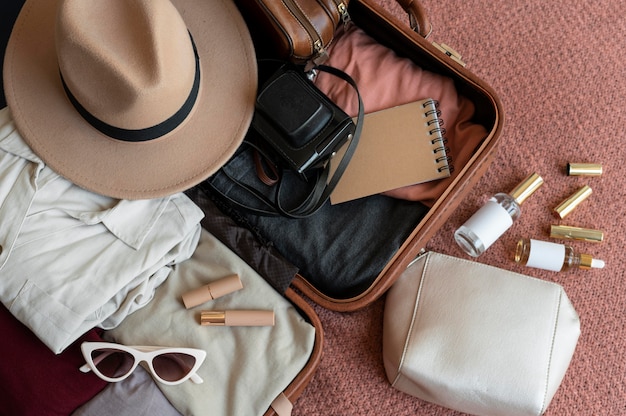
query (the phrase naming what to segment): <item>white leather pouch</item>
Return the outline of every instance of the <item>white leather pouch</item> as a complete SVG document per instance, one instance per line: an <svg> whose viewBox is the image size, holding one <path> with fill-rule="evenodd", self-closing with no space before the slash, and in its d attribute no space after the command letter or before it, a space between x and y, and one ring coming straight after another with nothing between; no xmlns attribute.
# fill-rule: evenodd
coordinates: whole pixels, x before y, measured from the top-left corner
<svg viewBox="0 0 626 416"><path fill-rule="evenodd" d="M471 261L431 252L422 255L411 264L387 294L384 314L383 337L383 358L387 376L393 387L418 398L469 414L514 416L543 414L561 383L574 352L580 332L580 319L561 285Z"/></svg>

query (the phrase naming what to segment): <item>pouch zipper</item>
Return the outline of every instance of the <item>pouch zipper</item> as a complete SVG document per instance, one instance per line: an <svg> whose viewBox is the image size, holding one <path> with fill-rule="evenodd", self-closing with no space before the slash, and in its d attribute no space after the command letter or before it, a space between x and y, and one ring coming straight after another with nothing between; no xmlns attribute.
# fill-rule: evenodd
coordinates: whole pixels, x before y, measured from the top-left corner
<svg viewBox="0 0 626 416"><path fill-rule="evenodd" d="M422 248L416 256L407 266L408 269L410 267L425 255L427 254L427 252L425 248Z"/></svg>

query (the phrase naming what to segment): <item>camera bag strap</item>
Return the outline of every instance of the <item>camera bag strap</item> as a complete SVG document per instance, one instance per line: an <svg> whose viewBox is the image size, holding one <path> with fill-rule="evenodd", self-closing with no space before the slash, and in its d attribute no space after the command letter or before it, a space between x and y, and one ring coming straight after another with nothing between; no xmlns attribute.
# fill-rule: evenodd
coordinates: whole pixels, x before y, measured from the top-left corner
<svg viewBox="0 0 626 416"><path fill-rule="evenodd" d="M291 218L305 218L317 212L329 198L344 172L357 147L362 128L364 113L364 106L356 82L346 73L336 68L324 65L318 65L313 69L326 72L342 79L354 88L358 101L358 112L353 133L346 146L346 150L333 174L329 179L331 169L329 161L324 167L316 170L316 174L309 181L313 183L309 193L297 206L289 208L285 206L284 193L284 177L288 170L284 169L279 173L269 160L272 160L265 155L265 150L250 141L245 142L263 157L256 160L257 165L267 162L274 176L266 175L263 168L263 174L259 175L259 179L266 184L275 183L274 201L259 190L248 184L242 182L228 173L224 168L219 171L238 187L252 196L266 208L255 207L245 204L229 196L212 184L210 179L204 182L205 186L234 206L242 208L258 215L273 216L280 215Z"/></svg>

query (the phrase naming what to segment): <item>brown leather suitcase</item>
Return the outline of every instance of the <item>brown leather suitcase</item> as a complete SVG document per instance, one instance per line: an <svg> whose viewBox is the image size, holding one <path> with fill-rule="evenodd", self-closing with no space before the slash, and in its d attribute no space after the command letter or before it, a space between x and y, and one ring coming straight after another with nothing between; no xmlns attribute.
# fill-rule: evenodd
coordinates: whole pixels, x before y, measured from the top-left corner
<svg viewBox="0 0 626 416"><path fill-rule="evenodd" d="M382 295L440 227L444 224L451 213L485 172L494 156L503 124L503 111L499 98L492 88L466 68L458 53L444 44L431 43L427 38L431 29L428 18L419 1L407 0L397 0L408 13L408 21L401 21L373 0L351 0L348 10L351 20L379 43L391 49L401 57L410 59L423 69L452 79L460 95L466 97L473 103L476 110L472 121L483 126L487 134L470 158L463 166L456 163L454 167L457 172L449 185L421 216L417 216L406 239L402 242L390 260L376 273L364 279L358 291L352 290L348 293L330 293L324 290L324 279L331 280L333 276L317 276L312 273L300 272L291 283L293 287L315 302L329 309L339 311L351 311L364 307ZM253 217L251 228L258 229L263 238L272 241L280 251L280 238L273 235L272 230L282 226L289 226L291 219L275 221L269 226L258 223ZM244 9L242 13L248 22L258 54L262 57L273 52L267 48L267 39L257 31L255 16L246 15ZM306 256L299 264L284 251L286 258L301 267L303 263L315 263L317 259ZM257 3L249 0L238 0L242 3ZM336 49L331 53L342 53ZM332 224L338 228L343 224ZM358 206L353 210L357 211L362 208ZM344 210L354 209L349 207Z"/></svg>
<svg viewBox="0 0 626 416"><path fill-rule="evenodd" d="M492 88L466 68L458 53L444 44L431 43L426 37L431 30L427 15L419 1L405 0L397 1L408 13L407 21L400 21L376 2L372 0L351 0L349 8L350 16L356 24L381 43L391 48L400 55L411 59L426 69L452 78L460 91L474 102L477 109L477 122L485 127L488 135L465 166L454 166L460 171L458 175L420 221L415 226L413 231L389 263L378 275L372 278L370 286L359 295L346 299L339 299L325 294L312 285L307 276L298 275L293 282L293 286L317 303L331 310L344 311L356 310L369 304L386 292L407 266L425 246L428 241L443 224L485 172L493 160L504 120L503 108L497 94Z"/></svg>
<svg viewBox="0 0 626 416"><path fill-rule="evenodd" d="M460 93L471 100L477 109L474 121L484 126L487 135L465 165L455 165L458 174L441 195L423 215L411 225L411 230L384 267L361 283L359 293L350 292L346 295L324 291L318 283L333 276L312 276L302 272L296 274L283 294L294 303L317 329L317 343L308 364L284 392L288 400L293 403L306 387L315 372L323 351L323 329L314 311L304 297L328 309L341 312L353 311L369 305L387 291L407 266L418 254L486 171L494 157L503 125L503 111L501 102L494 90L466 68L459 54L447 46L434 43L427 39L431 28L425 11L419 1L397 0L408 15L407 21L401 21L374 0L350 0L348 11L353 22L380 43L392 49L400 56L408 58L427 70L452 78ZM255 23L243 13L248 21L257 49L262 55L264 38L256 32ZM271 241L268 245L280 247L265 230L261 230L262 239ZM259 231L257 226L244 219L243 223L250 227L247 231L256 235ZM276 414L271 407L266 414ZM306 261L316 262L315 255ZM235 217L239 218L240 213L235 210ZM234 244L230 247L236 251L238 247ZM225 209L231 213L232 205ZM282 253L290 261L288 254Z"/></svg>

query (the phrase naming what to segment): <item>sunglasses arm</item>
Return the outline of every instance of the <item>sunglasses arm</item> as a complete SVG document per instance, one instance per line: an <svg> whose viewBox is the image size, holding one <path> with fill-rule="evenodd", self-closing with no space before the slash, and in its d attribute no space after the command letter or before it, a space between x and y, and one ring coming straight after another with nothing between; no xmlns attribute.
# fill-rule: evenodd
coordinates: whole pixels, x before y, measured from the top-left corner
<svg viewBox="0 0 626 416"><path fill-rule="evenodd" d="M96 357L93 361L94 366L97 366L101 361L113 353L111 352L104 352ZM80 371L84 373L87 373L91 371L91 367L88 362L86 363L80 367Z"/></svg>
<svg viewBox="0 0 626 416"><path fill-rule="evenodd" d="M197 384L201 384L203 383L203 379L196 373L195 372L190 376L190 380L194 383Z"/></svg>
<svg viewBox="0 0 626 416"><path fill-rule="evenodd" d="M86 363L79 368L81 372L86 373L87 373L91 371L90 365Z"/></svg>

